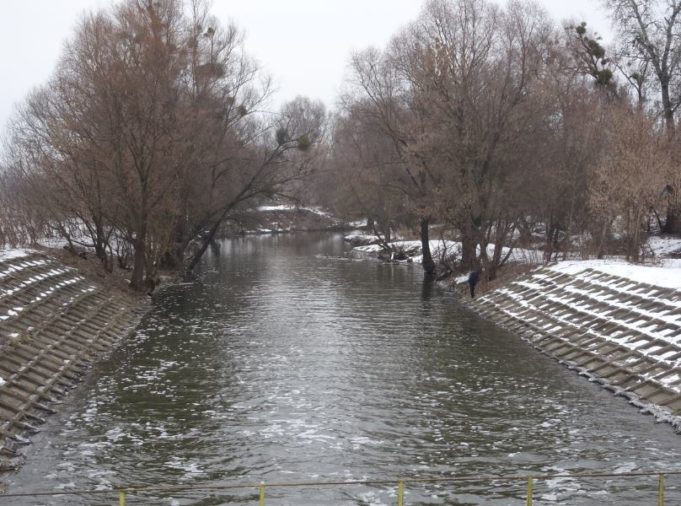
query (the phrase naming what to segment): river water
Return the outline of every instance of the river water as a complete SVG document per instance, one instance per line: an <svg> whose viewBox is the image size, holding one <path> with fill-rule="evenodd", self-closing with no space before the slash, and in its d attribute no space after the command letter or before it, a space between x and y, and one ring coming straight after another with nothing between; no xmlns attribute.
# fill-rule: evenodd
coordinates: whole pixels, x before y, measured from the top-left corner
<svg viewBox="0 0 681 506"><path fill-rule="evenodd" d="M132 338L105 362L44 427L25 451L28 460L20 472L3 477L11 492L60 491L158 485L223 486L237 483L340 481L371 479L562 473L650 471L676 469L681 449L681 438L671 429L528 347L522 340L478 318L453 296L423 281L419 266L397 266L342 258L346 248L338 234L304 234L254 237L223 242L220 254L205 259L198 282L168 287L155 297L155 307ZM608 480L560 478L536 483L535 504L655 504L655 478L626 478ZM524 504L525 483L488 482L406 486L406 505L445 504ZM268 489L267 505L395 505L395 486L342 485L329 487ZM150 493L128 496L128 504L190 505L258 504L257 489ZM116 494L0 499L0 504L114 504ZM680 479L669 477L668 504L681 504Z"/></svg>

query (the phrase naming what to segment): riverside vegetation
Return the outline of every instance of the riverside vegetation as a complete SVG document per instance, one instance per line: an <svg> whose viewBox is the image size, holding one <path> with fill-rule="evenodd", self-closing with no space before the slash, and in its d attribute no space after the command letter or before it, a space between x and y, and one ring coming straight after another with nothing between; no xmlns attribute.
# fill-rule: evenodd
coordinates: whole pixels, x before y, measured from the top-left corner
<svg viewBox="0 0 681 506"><path fill-rule="evenodd" d="M235 25L222 25L202 0L122 0L113 6L83 16L48 82L28 96L9 125L2 164L2 238L6 244L27 243L48 235L62 237L70 247L89 246L109 271L117 264L130 271L130 286L143 291L154 285L162 268L191 272L228 221L274 197L325 206L344 218L365 218L386 246L397 229L409 229L421 238L424 272L432 275L437 270L429 246L432 224L439 223L441 236L461 242L461 254L441 266L446 272L484 267L485 276L494 279L514 246L540 248L546 261L577 252L585 257L618 254L637 262L649 256L644 246L649 232L679 232L679 149L676 126L681 84L680 0L603 0L617 29L612 47L605 47L586 21L557 23L533 1L512 0L502 7L488 0L429 0L416 20L401 29L385 47L364 49L349 56L350 74L336 110L329 114L321 103L299 96L275 112L268 109L273 83L246 52L243 34Z"/></svg>

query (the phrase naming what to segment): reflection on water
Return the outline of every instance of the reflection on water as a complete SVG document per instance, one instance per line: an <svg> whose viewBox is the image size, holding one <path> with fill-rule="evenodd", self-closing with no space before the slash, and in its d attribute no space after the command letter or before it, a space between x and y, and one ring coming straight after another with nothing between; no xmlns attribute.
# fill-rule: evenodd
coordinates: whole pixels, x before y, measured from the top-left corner
<svg viewBox="0 0 681 506"><path fill-rule="evenodd" d="M340 236L307 234L248 238L223 242L220 255L207 258L198 282L169 287L157 296L155 309L140 326L134 337L100 368L88 387L77 390L75 403L51 419L27 450L27 465L8 479L11 491L109 489L125 485L221 485L246 483L436 476L651 470L675 468L681 442L671 429L637 413L635 409L526 346L522 341L477 318L432 284L424 284L419 268L340 259L344 249ZM537 504L651 504L655 499L653 478L585 481L558 479L536 484ZM408 486L406 504L521 504L526 484L490 483ZM268 492L268 505L376 505L396 503L393 487L348 486L309 490L283 489ZM185 492L138 498L137 504L257 504L257 490L224 492ZM39 504L113 504L111 497L48 497ZM681 501L670 477L669 504Z"/></svg>

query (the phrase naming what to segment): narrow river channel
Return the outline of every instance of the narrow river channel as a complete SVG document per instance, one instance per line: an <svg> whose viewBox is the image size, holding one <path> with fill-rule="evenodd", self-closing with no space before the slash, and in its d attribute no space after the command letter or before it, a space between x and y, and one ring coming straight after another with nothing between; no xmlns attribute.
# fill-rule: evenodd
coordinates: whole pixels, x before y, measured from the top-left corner
<svg viewBox="0 0 681 506"><path fill-rule="evenodd" d="M254 237L223 242L221 254L207 258L197 283L167 287L155 299L155 307L132 338L94 372L26 448L27 462L19 473L3 477L11 492L173 485L211 486L244 483L495 475L676 470L681 454L681 437L613 395L581 378L465 309L454 296L424 282L419 268L340 259L346 249L339 234L303 234ZM655 504L656 479L648 477L599 480L556 479L536 483L535 504L624 505ZM525 483L492 482L407 486L404 504L524 504ZM267 490L267 505L395 505L395 486L343 486ZM224 491L190 491L129 496L128 504L191 505L258 504L257 489ZM67 505L115 504L118 496L112 495L0 499L0 504ZM668 504L681 504L680 478L669 477Z"/></svg>

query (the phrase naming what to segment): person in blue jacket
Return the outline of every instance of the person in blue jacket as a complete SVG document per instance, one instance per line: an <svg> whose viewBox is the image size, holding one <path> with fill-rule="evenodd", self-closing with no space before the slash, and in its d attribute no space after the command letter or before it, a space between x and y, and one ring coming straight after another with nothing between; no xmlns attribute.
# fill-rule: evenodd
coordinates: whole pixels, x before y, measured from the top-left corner
<svg viewBox="0 0 681 506"><path fill-rule="evenodd" d="M471 298L474 298L475 294L475 287L477 284L479 280L482 269L478 268L480 269L473 271L469 274L468 280L468 284L470 289Z"/></svg>

